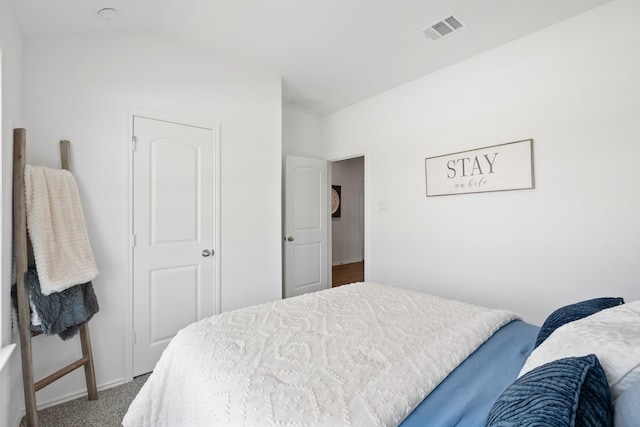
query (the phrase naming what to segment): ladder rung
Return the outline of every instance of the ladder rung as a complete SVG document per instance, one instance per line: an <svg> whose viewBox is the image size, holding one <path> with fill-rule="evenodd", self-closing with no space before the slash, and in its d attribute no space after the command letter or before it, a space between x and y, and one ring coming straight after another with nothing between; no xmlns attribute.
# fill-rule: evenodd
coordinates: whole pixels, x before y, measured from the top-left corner
<svg viewBox="0 0 640 427"><path fill-rule="evenodd" d="M52 383L58 379L79 368L85 365L89 362L89 357L83 357L59 370L55 372L43 379L35 383L35 390L37 391L43 388Z"/></svg>

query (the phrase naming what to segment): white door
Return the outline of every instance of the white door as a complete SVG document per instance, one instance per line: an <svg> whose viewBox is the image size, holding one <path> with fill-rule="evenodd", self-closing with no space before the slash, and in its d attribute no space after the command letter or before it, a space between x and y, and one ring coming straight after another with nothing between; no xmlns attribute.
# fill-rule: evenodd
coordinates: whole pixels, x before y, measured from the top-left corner
<svg viewBox="0 0 640 427"><path fill-rule="evenodd" d="M134 330L133 371L134 376L152 371L163 350L174 335L185 326L214 313L214 265L213 258L214 228L214 130L134 116L133 189L133 229L134 237L133 260L133 326Z"/></svg>
<svg viewBox="0 0 640 427"><path fill-rule="evenodd" d="M284 262L285 266L284 281L284 298L329 288L328 239L329 226L327 162L322 160L291 156L286 156L285 165L285 211Z"/></svg>

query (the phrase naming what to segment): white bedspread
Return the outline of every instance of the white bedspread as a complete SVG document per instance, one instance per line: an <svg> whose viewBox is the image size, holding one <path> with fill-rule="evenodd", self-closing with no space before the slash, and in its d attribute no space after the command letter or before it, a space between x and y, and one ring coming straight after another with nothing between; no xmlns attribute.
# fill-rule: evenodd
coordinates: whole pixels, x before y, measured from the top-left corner
<svg viewBox="0 0 640 427"><path fill-rule="evenodd" d="M130 407L123 421L124 426L389 426L399 424L450 372L500 327L518 317L513 312L494 310L374 283L360 283L224 313L195 323L182 330L173 340L163 354L154 371Z"/></svg>

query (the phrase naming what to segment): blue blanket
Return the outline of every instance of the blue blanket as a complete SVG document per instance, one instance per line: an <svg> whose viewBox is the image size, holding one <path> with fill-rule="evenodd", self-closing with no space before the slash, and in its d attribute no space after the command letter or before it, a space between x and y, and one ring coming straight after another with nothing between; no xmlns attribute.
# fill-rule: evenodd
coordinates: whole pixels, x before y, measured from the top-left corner
<svg viewBox="0 0 640 427"><path fill-rule="evenodd" d="M490 410L494 402L500 395L516 378L527 357L532 351L539 328L521 321L513 321L503 327L473 353L448 376L402 423L401 427L484 427Z"/></svg>

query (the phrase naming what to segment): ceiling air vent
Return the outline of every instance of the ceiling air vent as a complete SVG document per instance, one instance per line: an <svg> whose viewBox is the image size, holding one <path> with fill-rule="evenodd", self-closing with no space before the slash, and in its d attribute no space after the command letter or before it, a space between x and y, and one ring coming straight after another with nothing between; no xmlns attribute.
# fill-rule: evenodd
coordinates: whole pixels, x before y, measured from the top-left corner
<svg viewBox="0 0 640 427"><path fill-rule="evenodd" d="M437 40L456 32L466 28L466 25L456 14L452 13L431 24L422 30L421 31L426 37L432 40Z"/></svg>

